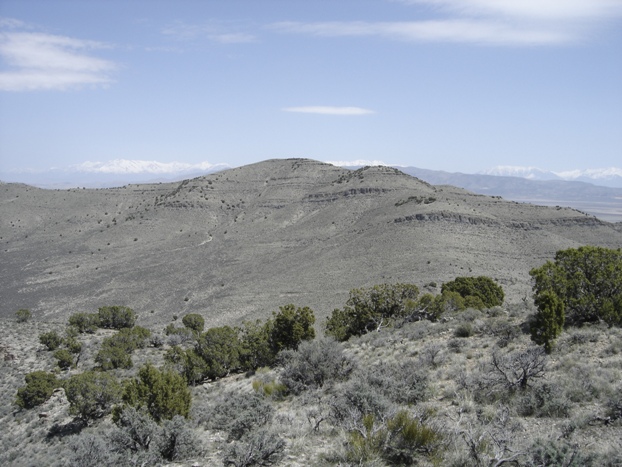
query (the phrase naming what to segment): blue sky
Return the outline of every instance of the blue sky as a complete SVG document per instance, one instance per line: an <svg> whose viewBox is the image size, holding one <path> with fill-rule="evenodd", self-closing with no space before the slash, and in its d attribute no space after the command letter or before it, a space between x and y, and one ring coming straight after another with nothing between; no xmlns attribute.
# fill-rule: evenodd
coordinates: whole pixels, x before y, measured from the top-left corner
<svg viewBox="0 0 622 467"><path fill-rule="evenodd" d="M231 0L179 1L0 0L0 172L89 166L119 159L206 166L223 163L238 166L270 158L305 157L326 161L381 161L388 164L473 173L498 165L534 166L556 171L622 166L622 0Z"/></svg>

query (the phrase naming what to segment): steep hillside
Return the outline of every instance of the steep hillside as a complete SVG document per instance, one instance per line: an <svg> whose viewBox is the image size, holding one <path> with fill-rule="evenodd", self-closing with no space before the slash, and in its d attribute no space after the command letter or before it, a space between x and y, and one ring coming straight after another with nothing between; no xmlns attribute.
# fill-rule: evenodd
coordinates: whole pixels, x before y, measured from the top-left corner
<svg viewBox="0 0 622 467"><path fill-rule="evenodd" d="M530 293L528 269L541 264L559 249L588 244L615 247L622 245L622 233L607 223L572 209L533 206L475 194L449 186L434 186L388 167L374 167L351 171L308 159L271 160L173 184L130 185L112 189L43 190L23 185L3 184L0 188L0 255L0 315L9 317L19 308L30 308L39 319L60 320L77 311L93 311L102 305L120 304L134 307L143 321L153 325L169 322L171 315L199 311L211 325L235 323L248 318L263 317L286 303L311 306L321 317L342 305L350 288L385 282L441 283L461 275L489 275L499 280L506 290L507 300L516 302Z"/></svg>

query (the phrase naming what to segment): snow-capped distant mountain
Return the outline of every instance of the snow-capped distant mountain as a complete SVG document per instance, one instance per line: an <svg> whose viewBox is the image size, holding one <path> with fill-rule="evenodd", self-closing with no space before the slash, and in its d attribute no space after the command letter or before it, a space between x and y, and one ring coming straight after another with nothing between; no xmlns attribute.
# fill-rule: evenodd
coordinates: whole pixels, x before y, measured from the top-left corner
<svg viewBox="0 0 622 467"><path fill-rule="evenodd" d="M599 169L592 169L576 170L556 172L543 170L536 167L508 166L498 166L478 173L487 175L520 177L532 180L555 180L580 181L590 183L597 185L620 188L622 187L622 169L614 167Z"/></svg>
<svg viewBox="0 0 622 467"><path fill-rule="evenodd" d="M610 167L611 168L578 170L559 172L556 174L565 180L571 180L582 181L606 186L617 187L622 187L622 168Z"/></svg>
<svg viewBox="0 0 622 467"><path fill-rule="evenodd" d="M231 166L224 164L213 164L206 162L195 164L176 162L165 163L153 161L117 159L104 162L87 162L63 168L54 167L47 170L32 171L34 170L13 171L0 174L0 179L6 182L20 182L44 188L66 188L79 187L100 188L124 185L130 183L168 182L191 178L223 170Z"/></svg>
<svg viewBox="0 0 622 467"><path fill-rule="evenodd" d="M478 174L500 176L510 176L524 178L532 180L557 180L561 178L556 173L535 167L511 166L498 166L479 172Z"/></svg>
<svg viewBox="0 0 622 467"><path fill-rule="evenodd" d="M212 164L205 162L195 164L191 164L179 162L164 163L155 161L116 159L105 162L94 162L88 161L81 164L70 167L70 170L89 173L137 174L176 174L201 171L212 171L230 167L225 164Z"/></svg>

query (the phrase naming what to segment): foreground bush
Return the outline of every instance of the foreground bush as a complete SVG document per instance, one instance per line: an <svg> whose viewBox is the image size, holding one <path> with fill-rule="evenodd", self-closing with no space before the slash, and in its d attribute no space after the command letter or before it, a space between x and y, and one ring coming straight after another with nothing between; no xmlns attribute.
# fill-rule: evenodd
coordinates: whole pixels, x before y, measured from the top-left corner
<svg viewBox="0 0 622 467"><path fill-rule="evenodd" d="M32 313L27 309L19 309L15 314L17 322L19 323L23 323L29 321L32 316Z"/></svg>
<svg viewBox="0 0 622 467"><path fill-rule="evenodd" d="M185 327L198 333L203 332L205 322L203 317L198 314L189 314L182 317L182 322Z"/></svg>
<svg viewBox="0 0 622 467"><path fill-rule="evenodd" d="M446 283L442 285L441 292L457 292L465 301L465 307L472 308L483 309L502 305L505 297L502 287L496 284L494 280L486 276L479 276L477 277L458 277L454 280Z"/></svg>
<svg viewBox="0 0 622 467"><path fill-rule="evenodd" d="M86 434L72 437L69 443L71 465L87 466L114 465L142 466L161 465L171 462L178 462L201 454L201 448L200 443L189 422L180 416L176 416L169 420L165 420L160 424L156 423L144 409L138 410L132 407L128 407L118 413L116 418L115 425L112 429L102 435L94 435Z"/></svg>
<svg viewBox="0 0 622 467"><path fill-rule="evenodd" d="M442 447L443 437L439 431L427 426L406 411L401 411L384 422L371 415L364 415L361 428L350 432L347 448L347 457L349 461L359 464L380 458L392 465L416 465L418 457L434 458Z"/></svg>
<svg viewBox="0 0 622 467"><path fill-rule="evenodd" d="M254 430L262 427L266 425L272 420L274 413L274 409L271 403L264 397L256 393L246 393L230 392L220 399L214 402L208 410L202 414L202 419L207 428L224 431L228 433L228 440L239 440L244 436Z"/></svg>
<svg viewBox="0 0 622 467"><path fill-rule="evenodd" d="M530 324L531 339L537 344L543 345L546 352L551 353L555 339L561 334L565 321L564 302L552 291L548 290L544 290L535 297L535 304L538 310Z"/></svg>
<svg viewBox="0 0 622 467"><path fill-rule="evenodd" d="M84 433L85 434L75 435L70 437L67 447L67 455L66 453L67 464L72 467L95 467L115 465L119 464L119 454L113 450L111 445L108 439L98 434Z"/></svg>
<svg viewBox="0 0 622 467"><path fill-rule="evenodd" d="M342 309L335 309L326 323L326 335L330 336L339 341L344 341L353 336L359 336L391 325L398 319L406 316L408 308L417 297L420 292L415 284L399 284L383 284L374 286L370 288L356 289L351 290L346 306Z"/></svg>
<svg viewBox="0 0 622 467"><path fill-rule="evenodd" d="M50 332L43 333L39 335L39 342L45 346L47 350L52 351L58 349L63 342L63 338L55 331L48 331Z"/></svg>
<svg viewBox="0 0 622 467"><path fill-rule="evenodd" d="M80 374L74 375L63 383L67 398L70 404L70 413L77 415L86 425L90 421L105 416L112 410L112 406L120 401L122 388L114 376L104 372L88 371Z"/></svg>
<svg viewBox="0 0 622 467"><path fill-rule="evenodd" d="M229 326L225 326L209 329L198 338L195 348L195 353L205 362L206 368L206 377L213 379L222 378L233 372L239 371L241 366L240 354L242 350L237 331Z"/></svg>
<svg viewBox="0 0 622 467"><path fill-rule="evenodd" d="M72 354L69 350L65 349L60 349L55 351L53 355L56 360L58 365L60 369L65 370L69 369L74 363L74 358Z"/></svg>
<svg viewBox="0 0 622 467"><path fill-rule="evenodd" d="M70 316L68 322L69 326L75 328L80 333L93 333L97 330L100 325L100 322L98 314L84 313L75 313Z"/></svg>
<svg viewBox="0 0 622 467"><path fill-rule="evenodd" d="M100 307L98 310L99 325L104 328L116 329L131 328L134 326L137 317L135 312L131 308L123 306L108 306L104 307Z"/></svg>
<svg viewBox="0 0 622 467"><path fill-rule="evenodd" d="M280 377L281 382L292 392L296 394L311 388L320 388L331 382L347 379L354 368L354 362L344 354L341 345L331 338L327 338L322 340L303 342L297 351L291 350L282 351L280 357L283 367Z"/></svg>
<svg viewBox="0 0 622 467"><path fill-rule="evenodd" d="M165 419L172 419L176 414L188 418L191 401L191 393L183 377L174 371L166 370L160 371L151 364L147 364L139 370L137 378L129 380L125 385L122 398L127 405L137 408L144 407L154 420L158 422Z"/></svg>
<svg viewBox="0 0 622 467"><path fill-rule="evenodd" d="M144 347L146 339L150 337L151 333L148 329L137 326L130 329L126 328L122 329L116 334L103 340L100 351L96 355L95 360L100 366L101 370L108 370L120 368L128 369L133 366L131 355L136 349Z"/></svg>
<svg viewBox="0 0 622 467"><path fill-rule="evenodd" d="M15 403L19 406L23 408L29 409L42 404L50 398L55 388L61 387L55 375L44 371L36 371L30 373L25 376L26 385L18 389Z"/></svg>
<svg viewBox="0 0 622 467"><path fill-rule="evenodd" d="M265 466L277 464L282 455L285 445L285 441L272 431L265 429L260 429L241 440L233 443L225 452L223 461L225 466L243 467L254 466Z"/></svg>
<svg viewBox="0 0 622 467"><path fill-rule="evenodd" d="M315 320L314 312L308 307L300 307L296 308L292 303L285 306L281 306L278 313L273 313L273 318L269 325L269 341L274 353L287 349L296 350L301 342L311 340L315 338L315 331L313 327Z"/></svg>
<svg viewBox="0 0 622 467"><path fill-rule="evenodd" d="M198 355L193 348L185 350L178 346L173 346L166 351L164 358L167 366L183 376L188 384L194 386L207 378L209 371L209 367L205 360Z"/></svg>
<svg viewBox="0 0 622 467"><path fill-rule="evenodd" d="M567 324L578 325L588 322L604 321L609 325L622 325L622 255L622 251L592 246L584 246L576 249L561 250L556 253L554 262L548 261L541 267L532 269L529 274L533 277L536 305L542 314L544 313L552 300L541 300L545 294L554 294L563 304Z"/></svg>

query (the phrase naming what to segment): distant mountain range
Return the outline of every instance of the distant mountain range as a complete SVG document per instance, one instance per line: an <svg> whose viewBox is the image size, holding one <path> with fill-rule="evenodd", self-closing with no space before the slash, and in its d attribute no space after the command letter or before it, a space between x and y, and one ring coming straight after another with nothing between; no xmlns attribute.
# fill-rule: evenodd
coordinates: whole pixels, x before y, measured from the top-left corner
<svg viewBox="0 0 622 467"><path fill-rule="evenodd" d="M622 168L613 167L601 169L596 169L574 170L558 172L548 171L535 167L511 166L497 166L478 173L484 175L505 176L525 178L531 180L553 180L580 181L603 186L622 188Z"/></svg>
<svg viewBox="0 0 622 467"><path fill-rule="evenodd" d="M399 170L435 185L451 185L467 189L476 193L503 197L510 200L550 206L569 206L613 222L622 222L622 169L617 168L580 170L560 172L547 171L534 167L508 166L498 166L478 174L466 174L396 166ZM98 188L119 187L127 184L169 182L191 179L230 168L227 164L212 164L208 163L190 164L177 162L165 163L153 161L117 159L106 162L88 162L66 168L53 168L44 172L0 173L0 180L7 182L19 182L42 188L64 189L77 187ZM368 162L357 161L352 163L338 162L333 164L346 168L355 169L365 165L385 165L379 161Z"/></svg>
<svg viewBox="0 0 622 467"><path fill-rule="evenodd" d="M105 162L88 162L63 168L54 167L47 170L39 171L28 170L0 172L0 180L7 182L17 182L29 184L42 188L109 187L123 185L129 183L139 183L165 181L177 181L220 171L232 167L224 163L213 164L206 162L194 164L175 162L165 163L156 161L116 159ZM606 187L622 188L622 168L613 167L601 169L572 170L557 172L545 170L536 167L500 165L474 174L460 174L460 176L469 175L487 175L505 177L516 177L532 180L549 181L553 180L564 181L580 181ZM363 166L388 165L380 161L343 161L341 162L328 162L341 167L358 168ZM426 170L407 167L394 166L400 169ZM425 171L430 174L438 171ZM448 172L438 172L444 174Z"/></svg>
<svg viewBox="0 0 622 467"><path fill-rule="evenodd" d="M400 170L434 185L450 185L460 187L476 193L494 196L500 196L506 199L521 202L549 206L568 206L593 215L610 222L622 222L622 188L601 186L581 181L568 181L560 179L546 180L529 179L517 176L509 176L478 174L466 174L427 170L414 167L400 167Z"/></svg>
<svg viewBox="0 0 622 467"><path fill-rule="evenodd" d="M155 161L117 159L105 162L88 162L63 168L54 167L44 171L20 171L0 172L0 180L7 182L15 182L29 184L40 188L55 189L60 189L81 187L92 188L105 188L122 186L131 183L150 183L179 181L185 179L189 179L223 170L232 167L225 163L211 164L206 162L195 164L177 162L165 163Z"/></svg>
<svg viewBox="0 0 622 467"><path fill-rule="evenodd" d="M126 185L121 188L45 190L22 184L3 184L0 189L0 317L10 317L20 308L30 309L37 318L62 322L72 313L96 310L101 306L117 304L130 306L155 329L164 329L174 315L200 312L212 327L265 317L278 306L290 303L312 307L319 323L346 300L350 289L384 283L413 282L426 291L437 291L437 285L463 275L486 275L497 279L504 288L508 303L519 303L532 292L528 271L552 258L557 250L588 244L616 248L622 245L622 224L612 224L567 207L545 207L483 195L452 186L432 184L390 167L368 167L354 171L307 159L268 160L180 182ZM545 186L552 183L571 184L573 189L615 190L577 182L553 181L538 182L512 177L465 175L464 182L480 179L487 183ZM447 174L448 180L459 181L458 174Z"/></svg>

